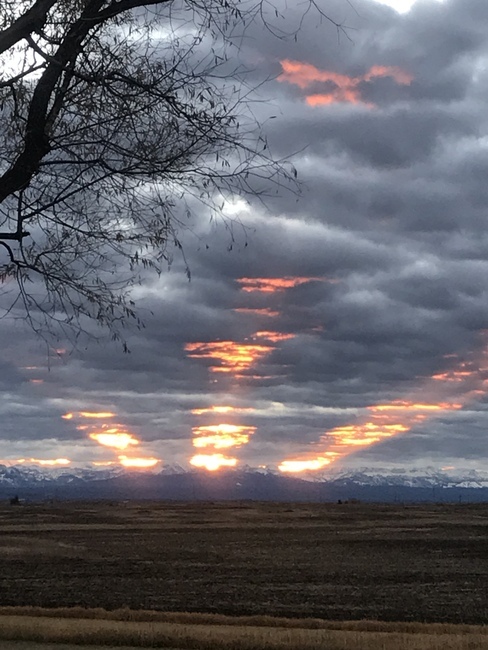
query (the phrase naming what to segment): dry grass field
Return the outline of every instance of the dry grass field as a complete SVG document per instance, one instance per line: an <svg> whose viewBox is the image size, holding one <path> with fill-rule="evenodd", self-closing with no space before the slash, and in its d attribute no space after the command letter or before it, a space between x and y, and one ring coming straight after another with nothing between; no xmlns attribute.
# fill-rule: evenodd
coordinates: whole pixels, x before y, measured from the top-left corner
<svg viewBox="0 0 488 650"><path fill-rule="evenodd" d="M406 507L395 505L278 504L245 502L241 503L127 503L123 504L63 503L0 507L0 606L14 606L131 608L244 615L262 615L350 620L417 621L486 624L488 614L488 505L426 505Z"/></svg>
<svg viewBox="0 0 488 650"><path fill-rule="evenodd" d="M124 610L108 612L100 610L38 610L35 617L32 608L12 608L15 612L0 611L0 648L11 650L36 650L24 644L41 644L39 650L63 650L53 644L80 644L82 648L125 648L129 650L142 647L193 650L486 650L488 642L488 627L444 624L390 623L369 621L365 622L337 622L312 619L282 619L269 617L225 618L220 615L178 614L161 613ZM64 646L64 650L78 650L71 645ZM20 647L9 647L9 643L18 643Z"/></svg>

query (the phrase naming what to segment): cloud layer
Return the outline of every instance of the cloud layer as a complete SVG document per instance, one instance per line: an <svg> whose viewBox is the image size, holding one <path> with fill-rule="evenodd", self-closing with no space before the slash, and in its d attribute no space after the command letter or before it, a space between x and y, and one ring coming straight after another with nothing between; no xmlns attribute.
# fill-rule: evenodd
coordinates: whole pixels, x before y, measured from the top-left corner
<svg viewBox="0 0 488 650"><path fill-rule="evenodd" d="M284 191L268 198L266 208L255 198L227 205L228 223L209 223L205 216L181 237L193 277L189 284L178 257L171 271L139 288L136 295L146 327L129 335L130 355L106 342L70 346L63 340L48 349L10 317L0 321L0 339L7 341L0 367L1 458L69 459L75 462L129 462L149 467L154 459L206 467L274 464L286 471L323 468L330 464L487 465L486 416L488 301L488 238L486 222L488 199L488 42L488 4L481 0L425 1L403 15L371 0L335 1L328 4L329 15L348 27L349 39L307 15L296 41L275 39L256 25L250 27L241 47L241 57L252 69L250 81L269 77L256 108L275 156L295 155L293 160L303 184L300 196ZM298 9L286 9L290 31L298 24ZM83 417L87 413L112 413L111 417Z"/></svg>

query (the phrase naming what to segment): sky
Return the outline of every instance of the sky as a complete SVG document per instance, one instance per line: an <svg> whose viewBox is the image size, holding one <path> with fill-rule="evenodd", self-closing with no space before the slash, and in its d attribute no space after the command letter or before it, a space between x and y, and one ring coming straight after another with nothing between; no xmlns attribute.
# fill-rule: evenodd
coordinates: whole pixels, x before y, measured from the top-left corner
<svg viewBox="0 0 488 650"><path fill-rule="evenodd" d="M226 221L211 221L204 215L180 234L192 278L189 282L179 255L167 272L138 288L135 297L146 328L127 332L130 355L105 339L74 345L62 339L48 347L22 322L11 317L0 319L0 462L66 466L111 464L150 469L176 464L213 470L224 467L271 466L285 473L320 472L350 467L488 467L488 236L486 225L488 198L488 3L484 0L407 1L331 0L322 4L330 16L347 27L347 36L307 15L296 41L275 39L256 24L243 41L240 55L257 83L266 77L257 109L274 156L291 156L303 187L299 196L282 190L263 204L251 196L225 204ZM287 8L286 21L295 26L299 9Z"/></svg>

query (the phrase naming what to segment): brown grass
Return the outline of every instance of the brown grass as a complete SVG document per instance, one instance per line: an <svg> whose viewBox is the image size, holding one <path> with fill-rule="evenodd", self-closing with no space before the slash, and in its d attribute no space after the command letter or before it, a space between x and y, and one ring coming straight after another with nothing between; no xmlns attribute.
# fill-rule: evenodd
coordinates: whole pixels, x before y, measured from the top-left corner
<svg viewBox="0 0 488 650"><path fill-rule="evenodd" d="M0 613L0 639L49 643L69 643L91 645L179 648L187 650L480 650L488 648L488 628L483 626L462 626L435 624L386 623L375 621L338 622L309 619L302 620L267 617L241 617L234 619L230 617L180 613L115 611L71 609L43 610L39 608L1 608Z"/></svg>
<svg viewBox="0 0 488 650"><path fill-rule="evenodd" d="M334 621L315 618L289 618L264 615L246 616L229 616L218 614L183 612L164 612L152 610L135 610L124 608L109 611L103 608L86 608L82 607L62 608L20 607L0 607L0 622L6 618L14 617L98 620L121 622L164 623L198 626L256 627L311 630L341 630L345 631L413 634L460 635L472 634L488 636L488 626L442 623L390 622L370 620L348 621Z"/></svg>

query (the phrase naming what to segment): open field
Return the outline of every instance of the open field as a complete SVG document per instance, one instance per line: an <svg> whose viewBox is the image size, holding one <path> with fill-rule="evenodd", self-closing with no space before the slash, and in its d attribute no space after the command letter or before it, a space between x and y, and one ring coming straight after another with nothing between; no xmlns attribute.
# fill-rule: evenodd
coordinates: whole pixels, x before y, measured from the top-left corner
<svg viewBox="0 0 488 650"><path fill-rule="evenodd" d="M0 613L0 647L4 650L8 640L17 639L19 643L46 643L37 650L60 650L49 644L58 643L76 643L88 648L123 648L127 649L154 647L190 650L419 650L485 650L488 643L488 627L441 624L416 624L373 622L337 622L308 619L266 619L267 625L260 624L258 620L225 619L207 614L205 623L201 615L185 614L186 623L181 621L182 617L168 615L165 621L150 620L140 621L126 620L127 612L106 613L106 618L102 618L100 610L84 610L85 618L61 617L56 610L44 610L41 616L6 614ZM153 612L145 618L159 618ZM68 645L64 650L76 650ZM14 646L11 650L23 650ZM143 619L145 613L139 612Z"/></svg>
<svg viewBox="0 0 488 650"><path fill-rule="evenodd" d="M388 621L432 621L462 623L486 623L488 615L488 505L444 505L403 506L315 504L311 505L244 503L219 504L193 503L96 504L68 503L0 507L0 605L74 606L220 613L234 615L252 614L333 619L378 619Z"/></svg>

